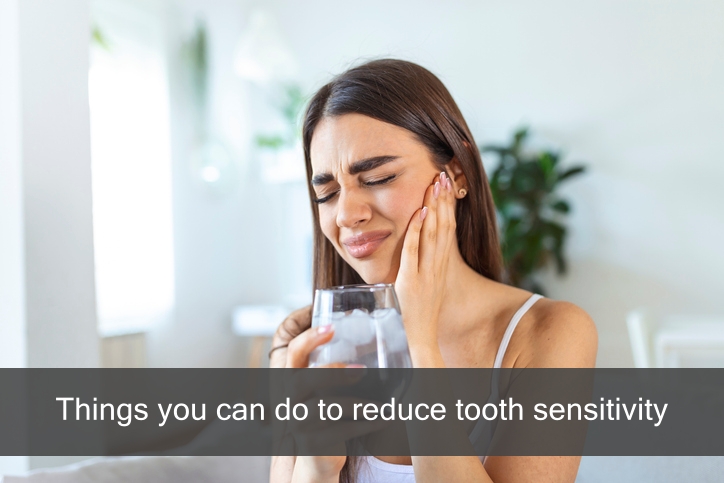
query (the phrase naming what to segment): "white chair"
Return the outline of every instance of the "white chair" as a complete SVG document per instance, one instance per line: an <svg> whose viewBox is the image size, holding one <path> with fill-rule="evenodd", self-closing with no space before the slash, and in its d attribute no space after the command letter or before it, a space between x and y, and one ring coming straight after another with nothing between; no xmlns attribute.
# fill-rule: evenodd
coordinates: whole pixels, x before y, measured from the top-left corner
<svg viewBox="0 0 724 483"><path fill-rule="evenodd" d="M662 368L702 367L724 368L724 318L720 317L688 315L678 315L665 317L657 324L653 324L649 312L644 309L639 309L629 313L626 319L635 368L663 367Z"/></svg>
<svg viewBox="0 0 724 483"><path fill-rule="evenodd" d="M653 356L653 348L652 333L649 321L649 316L646 310L640 309L631 312L627 315L626 320L634 362L635 368L646 368L655 367Z"/></svg>
<svg viewBox="0 0 724 483"><path fill-rule="evenodd" d="M654 355L658 367L675 368L724 368L724 317L678 315L666 318L654 334Z"/></svg>

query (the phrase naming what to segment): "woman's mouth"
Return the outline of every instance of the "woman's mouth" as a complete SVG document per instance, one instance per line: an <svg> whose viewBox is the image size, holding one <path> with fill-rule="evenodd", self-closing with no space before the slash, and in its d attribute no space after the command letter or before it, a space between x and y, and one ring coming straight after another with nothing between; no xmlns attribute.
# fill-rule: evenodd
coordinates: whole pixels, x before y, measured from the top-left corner
<svg viewBox="0 0 724 483"><path fill-rule="evenodd" d="M384 241L391 233L390 231L372 231L349 237L343 240L342 243L353 258L363 258L369 256L375 252Z"/></svg>

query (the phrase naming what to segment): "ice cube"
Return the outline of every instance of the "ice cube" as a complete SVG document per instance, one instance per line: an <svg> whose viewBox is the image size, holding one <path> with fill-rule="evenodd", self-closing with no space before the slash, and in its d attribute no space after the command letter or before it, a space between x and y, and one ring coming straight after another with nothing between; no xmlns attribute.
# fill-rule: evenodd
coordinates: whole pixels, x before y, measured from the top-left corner
<svg viewBox="0 0 724 483"><path fill-rule="evenodd" d="M395 352L407 350L408 345L404 328L400 314L394 309L378 309L372 313L377 322L377 326L388 352Z"/></svg>
<svg viewBox="0 0 724 483"><path fill-rule="evenodd" d="M368 344L373 341L375 334L374 320L365 312L356 308L349 314L339 320L335 320L335 339L343 340L353 344L360 345Z"/></svg>
<svg viewBox="0 0 724 483"><path fill-rule="evenodd" d="M350 313L345 315L345 317L369 317L369 314L366 310L362 309L355 309Z"/></svg>
<svg viewBox="0 0 724 483"><path fill-rule="evenodd" d="M398 312L394 309L390 308L384 308L380 309L375 309L371 315L376 319L383 319L389 316L394 313L396 314Z"/></svg>
<svg viewBox="0 0 724 483"><path fill-rule="evenodd" d="M327 325L334 323L340 320L344 316L344 312L327 312L325 313L317 314L312 317L312 327L315 327Z"/></svg>
<svg viewBox="0 0 724 483"><path fill-rule="evenodd" d="M317 365L321 365L333 363L344 363L354 361L357 355L355 345L344 340L338 340L337 342L333 341L323 346L320 354L315 363Z"/></svg>

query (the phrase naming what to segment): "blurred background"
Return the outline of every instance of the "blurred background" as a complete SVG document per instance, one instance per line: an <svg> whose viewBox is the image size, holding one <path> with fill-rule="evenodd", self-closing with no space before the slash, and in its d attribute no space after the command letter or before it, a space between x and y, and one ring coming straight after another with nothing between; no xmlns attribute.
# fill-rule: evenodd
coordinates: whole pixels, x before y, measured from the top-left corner
<svg viewBox="0 0 724 483"><path fill-rule="evenodd" d="M598 367L677 367L724 366L724 307L721 301L724 230L724 136L724 3L715 0L497 1L427 1L308 2L237 0L0 0L0 367L239 367L265 365L270 335L288 310L311 303L311 220L297 131L299 109L316 89L350 66L372 58L393 57L419 62L440 77L457 101L481 149L488 174L498 173L495 186L508 258L521 285L542 289L550 297L574 302L590 313L599 330Z"/></svg>
<svg viewBox="0 0 724 483"><path fill-rule="evenodd" d="M720 302L724 231L724 194L718 185L724 174L724 89L724 5L717 1L495 2L369 2L341 6L336 2L141 0L3 0L0 21L1 108L0 238L2 327L0 357L3 367L235 367L264 364L267 336L286 311L310 303L311 227L298 134L298 114L306 99L332 76L357 63L382 56L414 60L436 73L453 93L480 145L510 146L514 131L529 127L516 163L545 165L555 158L554 178L579 165L586 169L559 184L542 186L545 196L526 210L554 220L566 235L543 233L531 242L522 231L508 260L528 255L523 280L554 298L569 300L589 311L600 331L599 367L627 367L635 364L629 327L638 328L643 355L656 365L656 328L661 321L703 326L724 316ZM489 175L502 166L500 153L484 152ZM498 205L516 198L500 186ZM568 273L557 274L555 259L563 257ZM501 178L526 177L508 166ZM642 323L626 324L636 310Z"/></svg>
<svg viewBox="0 0 724 483"><path fill-rule="evenodd" d="M350 66L372 58L395 57L416 61L439 75L457 100L480 146L511 147L513 132L528 126L517 164L556 163L554 177L582 165L585 170L554 186L526 184L525 173L502 167L500 154L488 149L483 155L490 178L500 170L495 199L501 209L517 200L509 179L546 195L524 209L546 218L546 207L564 200L549 218L568 231L562 243L554 236L540 246L509 230L510 210L501 211L504 238L518 236L506 257L529 256L516 283L532 283L551 297L573 301L592 314L600 333L599 367L628 367L634 363L626 321L631 310L646 309L653 320L671 315L724 316L720 299L724 233L724 195L718 185L724 174L724 90L724 5L716 1L526 2L383 2L341 6L337 2L116 0L2 2L2 219L3 366L68 367L123 363L110 339L142 333L136 356L125 363L157 367L237 367L249 364L252 336L265 336L283 311L310 303L310 217L298 136L298 114L306 99L323 83ZM556 273L556 247L568 268L564 276Z"/></svg>

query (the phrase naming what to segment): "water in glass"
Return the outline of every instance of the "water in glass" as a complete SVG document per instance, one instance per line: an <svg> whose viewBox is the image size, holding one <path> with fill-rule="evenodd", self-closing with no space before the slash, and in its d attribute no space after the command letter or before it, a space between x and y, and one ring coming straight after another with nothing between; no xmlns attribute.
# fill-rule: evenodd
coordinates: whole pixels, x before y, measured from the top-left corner
<svg viewBox="0 0 724 483"><path fill-rule="evenodd" d="M310 356L310 367L320 366L333 363L360 364L370 368L409 368L411 364L407 340L394 287L390 284L378 284L374 285L356 285L317 290L315 294L312 323L313 327L333 324L335 329L333 340L315 349Z"/></svg>

